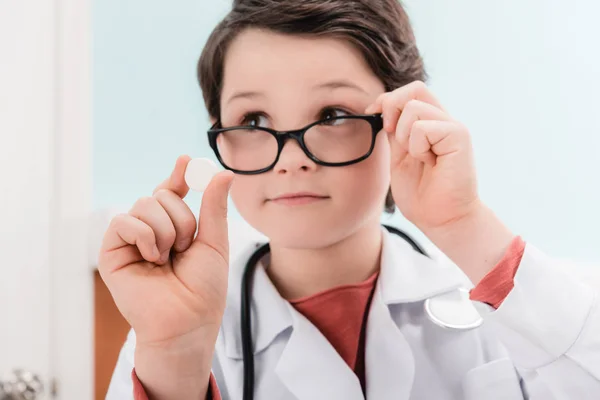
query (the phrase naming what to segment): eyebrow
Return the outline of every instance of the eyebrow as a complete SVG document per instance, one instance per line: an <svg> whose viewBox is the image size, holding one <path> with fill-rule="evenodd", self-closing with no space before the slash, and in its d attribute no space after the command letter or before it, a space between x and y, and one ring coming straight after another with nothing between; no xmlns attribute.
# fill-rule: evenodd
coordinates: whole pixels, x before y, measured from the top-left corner
<svg viewBox="0 0 600 400"><path fill-rule="evenodd" d="M231 103L232 101L236 99L240 99L244 98L249 99L260 97L265 97L264 93L255 91L241 91L243 92L234 93L227 101L227 103Z"/></svg>
<svg viewBox="0 0 600 400"><path fill-rule="evenodd" d="M356 90L361 92L367 94L367 91L355 84L349 81L343 80L335 80L318 84L314 86L314 89L320 89L318 90L327 89L332 90L336 89L345 88ZM264 93L255 91L241 91L243 92L234 93L227 101L227 103L231 103L233 100L245 98L246 99L251 99L259 97L263 97L266 95Z"/></svg>
<svg viewBox="0 0 600 400"><path fill-rule="evenodd" d="M313 87L316 89L328 89L332 90L342 88L347 88L357 90L363 93L367 94L367 91L361 87L349 81L345 80L334 80L319 84Z"/></svg>

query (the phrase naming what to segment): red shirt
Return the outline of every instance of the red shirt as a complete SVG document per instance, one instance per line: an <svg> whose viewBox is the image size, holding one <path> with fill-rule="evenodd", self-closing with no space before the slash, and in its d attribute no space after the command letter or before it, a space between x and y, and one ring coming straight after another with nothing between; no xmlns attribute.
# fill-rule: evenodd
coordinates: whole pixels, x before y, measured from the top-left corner
<svg viewBox="0 0 600 400"><path fill-rule="evenodd" d="M366 388L364 363L365 333L366 322L370 303L377 279L379 273L375 273L365 281L361 283L336 287L314 295L290 301L293 306L317 327L359 378L364 393ZM501 261L482 280L471 292L471 300L485 302L497 309L515 285L513 280L525 249L525 243L521 237L516 237L512 242ZM149 400L141 383L133 369L132 374L135 400ZM222 400L214 377L211 373L208 399Z"/></svg>
<svg viewBox="0 0 600 400"><path fill-rule="evenodd" d="M365 376L364 357L366 322L372 296L378 276L378 271L364 282L336 287L314 295L299 299L289 301L292 305L318 328L358 377L364 393L365 389Z"/></svg>

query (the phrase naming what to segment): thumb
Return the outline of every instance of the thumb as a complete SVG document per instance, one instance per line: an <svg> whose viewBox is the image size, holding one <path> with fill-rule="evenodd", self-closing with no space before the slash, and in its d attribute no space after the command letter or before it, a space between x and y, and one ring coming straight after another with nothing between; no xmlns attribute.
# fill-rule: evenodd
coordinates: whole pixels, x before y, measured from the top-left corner
<svg viewBox="0 0 600 400"><path fill-rule="evenodd" d="M231 185L233 181L234 175L231 171L223 171L213 177L203 194L199 218L198 229L198 234L195 241L203 243L216 250L226 260L228 260L229 254L229 245L227 215L228 209L228 196Z"/></svg>

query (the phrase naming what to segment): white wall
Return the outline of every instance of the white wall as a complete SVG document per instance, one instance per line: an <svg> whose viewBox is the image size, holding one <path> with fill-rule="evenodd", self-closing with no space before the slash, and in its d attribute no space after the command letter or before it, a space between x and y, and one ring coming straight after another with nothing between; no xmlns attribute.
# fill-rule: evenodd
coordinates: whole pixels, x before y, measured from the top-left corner
<svg viewBox="0 0 600 400"><path fill-rule="evenodd" d="M50 198L52 183L52 147L54 123L53 100L54 49L51 44L55 27L53 7L50 2L38 1L28 5L21 2L5 1L0 3L0 261L0 377L15 368L25 368L46 378L49 374L50 308L49 266L50 250L48 235L51 225Z"/></svg>
<svg viewBox="0 0 600 400"><path fill-rule="evenodd" d="M46 389L43 399L50 398L51 380L58 383L58 399L91 399L93 388L93 278L87 266L87 222L90 212L91 176L90 133L90 8L87 0L27 1L10 0L0 2L0 335L0 379L17 367L38 374Z"/></svg>
<svg viewBox="0 0 600 400"><path fill-rule="evenodd" d="M500 2L479 1L405 0L415 26L418 42L426 61L432 88L452 113L468 125L474 138L482 196L515 231L555 256L600 263L600 253L595 226L599 221L600 185L596 167L597 151L600 147L600 120L595 118L600 102L596 95L600 90L600 54L597 43L600 27L595 19L600 13L600 3L581 0L567 2L555 0L508 0ZM94 145L94 200L96 207L132 204L137 197L147 194L169 171L177 155L184 152L196 156L211 156L204 133L208 124L194 73L196 60L211 29L228 8L231 1L182 0L177 2L101 0L95 2ZM400 217L391 220L413 231Z"/></svg>

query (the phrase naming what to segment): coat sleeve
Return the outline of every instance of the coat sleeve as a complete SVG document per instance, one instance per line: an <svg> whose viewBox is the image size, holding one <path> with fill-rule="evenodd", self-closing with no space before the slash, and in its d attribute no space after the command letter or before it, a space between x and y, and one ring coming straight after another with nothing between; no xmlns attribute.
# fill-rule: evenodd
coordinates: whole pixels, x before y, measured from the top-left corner
<svg viewBox="0 0 600 400"><path fill-rule="evenodd" d="M135 334L132 329L129 333L126 341L120 352L116 366L106 396L106 400L147 400L148 398L141 383L137 378L134 368L135 338ZM211 372L209 387L209 391L205 400L222 400L215 376Z"/></svg>
<svg viewBox="0 0 600 400"><path fill-rule="evenodd" d="M135 334L132 329L128 334L127 339L120 352L118 359L106 396L106 400L133 400L133 390L132 371L134 367L134 361L135 345L136 341Z"/></svg>
<svg viewBox="0 0 600 400"><path fill-rule="evenodd" d="M533 399L600 399L600 291L577 278L567 265L550 258L528 243L514 278L514 286L497 310L482 302L474 302L484 319L507 349L524 383L526 393Z"/></svg>

